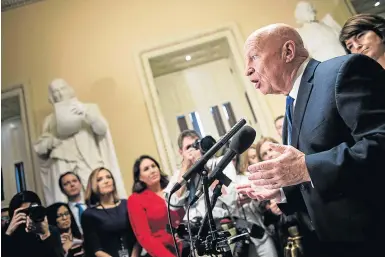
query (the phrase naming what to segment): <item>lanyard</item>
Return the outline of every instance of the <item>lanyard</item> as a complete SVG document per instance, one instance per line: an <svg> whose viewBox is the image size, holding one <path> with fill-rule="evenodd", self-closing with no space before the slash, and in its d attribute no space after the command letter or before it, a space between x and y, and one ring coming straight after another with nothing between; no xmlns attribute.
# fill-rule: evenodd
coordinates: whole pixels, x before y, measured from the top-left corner
<svg viewBox="0 0 385 257"><path fill-rule="evenodd" d="M110 214L100 202L99 204L107 215L109 216L112 221L113 218ZM122 250L123 251L125 250L123 238L123 236L121 235L119 236ZM114 207L116 212L116 216L117 218L119 216L118 209L119 204L118 206L116 201L115 203L115 207Z"/></svg>

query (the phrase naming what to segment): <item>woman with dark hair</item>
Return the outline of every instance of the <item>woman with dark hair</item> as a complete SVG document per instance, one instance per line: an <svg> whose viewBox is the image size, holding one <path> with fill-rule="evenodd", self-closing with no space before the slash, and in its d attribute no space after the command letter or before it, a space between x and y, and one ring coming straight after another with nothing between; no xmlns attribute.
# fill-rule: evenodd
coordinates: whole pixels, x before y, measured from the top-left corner
<svg viewBox="0 0 385 257"><path fill-rule="evenodd" d="M12 197L9 206L9 210L10 222L6 228L6 232L1 236L2 247L1 252L2 256L22 257L29 256L54 257L59 257L63 256L63 251L61 245L59 232L57 228L49 225L45 213L45 208L42 208L40 199L37 194L31 191L23 191ZM34 221L30 218L30 212L39 213L39 219ZM34 205L33 210L31 209L31 205ZM44 214L44 219L40 216Z"/></svg>
<svg viewBox="0 0 385 257"><path fill-rule="evenodd" d="M141 155L135 162L133 169L134 180L133 193L128 199L128 211L131 224L137 239L139 243L148 254L153 257L175 257L176 253L174 247L172 235L166 231L168 222L167 209L167 203L166 205L167 196L164 190L168 184L168 180L166 175L162 173L158 162L150 156L146 155ZM177 209L171 208L172 226L176 227L182 219L185 213L184 208L177 208L186 199L178 199L174 194L171 202ZM179 250L181 253L183 243L179 242Z"/></svg>
<svg viewBox="0 0 385 257"><path fill-rule="evenodd" d="M368 56L375 60L385 69L385 19L379 16L372 14L358 14L348 19L344 25L341 31L339 39L342 45L345 49L348 54L352 53L355 54L363 54Z"/></svg>
<svg viewBox="0 0 385 257"><path fill-rule="evenodd" d="M124 256L139 257L139 248L129 222L127 210L127 200L123 199L119 199L113 175L108 169L102 167L96 169L90 174L85 195L85 199L88 207L82 215L81 222L83 230L85 251L87 256L106 257L120 257Z"/></svg>
<svg viewBox="0 0 385 257"><path fill-rule="evenodd" d="M67 257L78 256L84 256L84 251L83 253L82 246L83 242L81 234L74 217L67 203L54 203L47 208L47 214L48 222L50 225L58 228L60 232L61 240L64 251Z"/></svg>

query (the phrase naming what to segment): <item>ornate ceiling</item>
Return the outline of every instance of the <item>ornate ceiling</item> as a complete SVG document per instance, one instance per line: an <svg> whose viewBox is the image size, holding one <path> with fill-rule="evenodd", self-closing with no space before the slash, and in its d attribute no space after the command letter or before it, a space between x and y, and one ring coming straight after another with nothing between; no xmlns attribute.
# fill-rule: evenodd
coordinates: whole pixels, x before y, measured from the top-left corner
<svg viewBox="0 0 385 257"><path fill-rule="evenodd" d="M1 100L1 121L3 121L13 117L20 116L20 108L19 97L17 96L13 96L15 97L12 97L4 99Z"/></svg>
<svg viewBox="0 0 385 257"><path fill-rule="evenodd" d="M203 44L184 49L160 56L150 59L150 63L154 78L156 77L178 71L199 65L221 59L229 57L230 49L229 51L229 46L225 38L213 41ZM185 58L189 56L191 59L187 60Z"/></svg>
<svg viewBox="0 0 385 257"><path fill-rule="evenodd" d="M351 0L351 2L357 13L370 13L380 15L385 18L385 0ZM377 6L374 5L378 2L381 3Z"/></svg>
<svg viewBox="0 0 385 257"><path fill-rule="evenodd" d="M42 0L1 0L1 10L2 12L7 11L14 8L21 7L25 5L40 1L44 1Z"/></svg>

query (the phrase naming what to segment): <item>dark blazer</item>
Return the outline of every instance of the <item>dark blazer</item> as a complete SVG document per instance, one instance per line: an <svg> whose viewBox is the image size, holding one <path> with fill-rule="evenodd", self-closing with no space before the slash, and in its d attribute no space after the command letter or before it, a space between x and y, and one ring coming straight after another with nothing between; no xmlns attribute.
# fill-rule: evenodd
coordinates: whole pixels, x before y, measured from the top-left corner
<svg viewBox="0 0 385 257"><path fill-rule="evenodd" d="M384 238L385 226L385 191L383 187L385 174L384 166L385 156L385 72L379 64L370 58L363 55L348 55L329 60L321 63L312 59L307 66L302 77L298 95L296 101L291 138L293 146L306 154L305 161L314 187L309 183L284 188L287 204L282 205L281 208L287 215L296 211L307 213L310 227L314 228L319 240L326 242L370 242ZM283 137L283 141L287 143L286 122L285 120Z"/></svg>
<svg viewBox="0 0 385 257"><path fill-rule="evenodd" d="M55 227L49 225L49 229L51 234L49 237L42 241L39 236L33 233L27 233L25 230L25 226L21 225L16 230L11 236L5 235L7 234L2 234L1 238L2 246L1 252L1 256L8 257L24 257L28 256L51 257L64 257L64 253L61 241L59 230Z"/></svg>

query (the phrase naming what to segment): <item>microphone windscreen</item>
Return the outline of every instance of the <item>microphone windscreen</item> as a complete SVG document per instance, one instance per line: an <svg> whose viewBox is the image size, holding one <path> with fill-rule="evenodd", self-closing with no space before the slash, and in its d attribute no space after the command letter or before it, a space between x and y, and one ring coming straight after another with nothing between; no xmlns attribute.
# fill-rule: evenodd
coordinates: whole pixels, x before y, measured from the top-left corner
<svg viewBox="0 0 385 257"><path fill-rule="evenodd" d="M255 139L256 135L256 131L251 127L247 125L241 129L241 130L236 133L231 142L229 148L238 154L242 154L245 151L251 146Z"/></svg>

